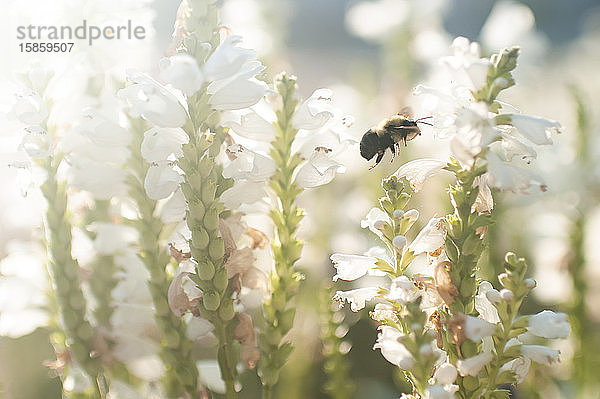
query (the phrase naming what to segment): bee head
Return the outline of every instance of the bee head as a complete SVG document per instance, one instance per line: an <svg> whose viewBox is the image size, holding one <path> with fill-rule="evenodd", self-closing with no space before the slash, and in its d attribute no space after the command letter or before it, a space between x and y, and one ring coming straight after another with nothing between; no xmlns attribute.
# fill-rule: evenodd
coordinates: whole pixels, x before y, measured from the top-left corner
<svg viewBox="0 0 600 399"><path fill-rule="evenodd" d="M362 138L360 144L360 152L361 156L367 160L371 160L378 152L380 150L379 139L378 135L370 129L370 130L365 133Z"/></svg>

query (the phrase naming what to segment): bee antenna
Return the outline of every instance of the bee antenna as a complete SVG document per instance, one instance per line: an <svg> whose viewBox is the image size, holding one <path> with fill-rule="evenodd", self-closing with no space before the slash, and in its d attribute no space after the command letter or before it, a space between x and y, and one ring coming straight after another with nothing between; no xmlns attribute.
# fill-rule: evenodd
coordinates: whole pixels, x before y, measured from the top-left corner
<svg viewBox="0 0 600 399"><path fill-rule="evenodd" d="M428 117L423 117L416 120L415 121L416 123L420 123L425 124L430 126L434 126L433 125L432 123L424 122L422 121L425 119L433 118L433 116L426 116Z"/></svg>

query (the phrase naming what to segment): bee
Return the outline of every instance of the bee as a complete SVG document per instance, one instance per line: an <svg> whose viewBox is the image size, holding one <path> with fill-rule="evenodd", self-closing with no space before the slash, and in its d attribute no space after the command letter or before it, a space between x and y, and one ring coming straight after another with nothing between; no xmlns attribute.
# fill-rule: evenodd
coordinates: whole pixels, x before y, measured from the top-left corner
<svg viewBox="0 0 600 399"><path fill-rule="evenodd" d="M415 120L411 119L408 111L404 111L382 121L376 126L368 130L363 136L360 143L360 155L368 161L377 154L376 163L368 169L372 169L380 163L388 147L392 153L392 163L401 142L406 146L408 141L412 140L421 134L421 130L416 123L420 123L432 126L434 126L430 123L422 121L433 117L430 116L421 118Z"/></svg>

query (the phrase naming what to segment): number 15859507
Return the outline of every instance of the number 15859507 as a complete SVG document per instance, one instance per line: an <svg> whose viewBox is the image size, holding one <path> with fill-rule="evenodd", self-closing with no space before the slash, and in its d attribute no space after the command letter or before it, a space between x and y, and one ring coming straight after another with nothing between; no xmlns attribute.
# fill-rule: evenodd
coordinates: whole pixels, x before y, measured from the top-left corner
<svg viewBox="0 0 600 399"><path fill-rule="evenodd" d="M73 42L65 43L50 43L40 42L42 43L34 42L28 42L24 43L19 43L19 47L21 52L71 52L74 44Z"/></svg>

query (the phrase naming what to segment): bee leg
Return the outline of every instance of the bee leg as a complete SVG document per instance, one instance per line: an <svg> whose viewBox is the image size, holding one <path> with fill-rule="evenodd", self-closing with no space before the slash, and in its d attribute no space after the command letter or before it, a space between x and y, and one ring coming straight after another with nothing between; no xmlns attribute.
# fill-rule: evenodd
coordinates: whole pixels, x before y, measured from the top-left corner
<svg viewBox="0 0 600 399"><path fill-rule="evenodd" d="M390 148L390 149L392 153L392 157L390 163L393 163L394 160L396 155L396 144L393 144Z"/></svg>
<svg viewBox="0 0 600 399"><path fill-rule="evenodd" d="M368 169L370 170L377 166L381 161L384 155L384 152L379 152L377 157L376 159L376 163Z"/></svg>

